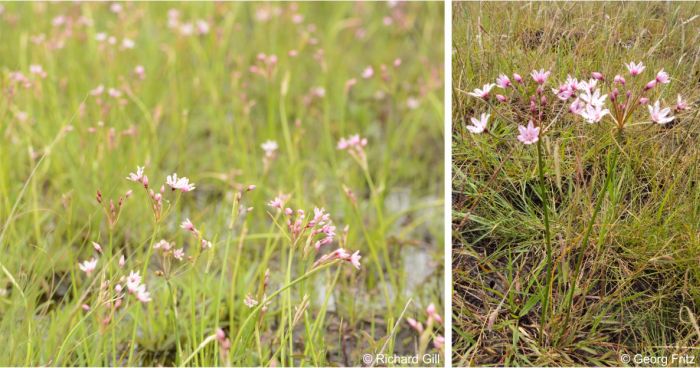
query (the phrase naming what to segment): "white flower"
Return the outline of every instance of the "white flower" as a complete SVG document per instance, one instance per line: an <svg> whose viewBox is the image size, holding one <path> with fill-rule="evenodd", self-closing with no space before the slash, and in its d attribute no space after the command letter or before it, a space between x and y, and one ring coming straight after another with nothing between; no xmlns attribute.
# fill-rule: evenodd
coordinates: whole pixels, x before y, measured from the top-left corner
<svg viewBox="0 0 700 368"><path fill-rule="evenodd" d="M188 192L193 190L196 188L193 182L191 185L188 178L184 177L178 178L176 172L171 175L167 176L166 183L169 186L174 190L179 190L183 192Z"/></svg>
<svg viewBox="0 0 700 368"><path fill-rule="evenodd" d="M605 115L609 114L609 109L602 109L602 106L590 105L586 105L585 109L579 113L588 123L596 123L600 121Z"/></svg>
<svg viewBox="0 0 700 368"><path fill-rule="evenodd" d="M475 88L473 92L469 92L468 94L474 97L486 99L484 98L487 98L492 88L496 86L497 85L492 83L490 84L486 84L481 88L483 89Z"/></svg>
<svg viewBox="0 0 700 368"><path fill-rule="evenodd" d="M127 288L130 292L135 293L137 292L141 284L141 276L140 276L138 271L134 272L135 271L131 271L129 276L126 279L126 284Z"/></svg>
<svg viewBox="0 0 700 368"><path fill-rule="evenodd" d="M607 97L607 95L601 95L600 89L596 89L592 94L591 90L587 89L582 93L579 97L589 105L592 105L596 107L601 107L605 104L605 100Z"/></svg>
<svg viewBox="0 0 700 368"><path fill-rule="evenodd" d="M649 111L651 116L651 120L659 124L666 124L676 119L672 116L668 116L671 111L670 108L661 109L658 99L653 106L648 106Z"/></svg>
<svg viewBox="0 0 700 368"><path fill-rule="evenodd" d="M272 157L278 149L278 145L276 141L268 140L261 145L261 148L265 151L265 155L268 157Z"/></svg>
<svg viewBox="0 0 700 368"><path fill-rule="evenodd" d="M473 117L470 118L472 125L467 126L467 129L471 132L475 134L479 134L485 131L490 115L491 114L482 113L479 120Z"/></svg>
<svg viewBox="0 0 700 368"><path fill-rule="evenodd" d="M96 268L98 260L96 258L92 258L94 259L84 261L83 263L79 263L79 268L89 276Z"/></svg>

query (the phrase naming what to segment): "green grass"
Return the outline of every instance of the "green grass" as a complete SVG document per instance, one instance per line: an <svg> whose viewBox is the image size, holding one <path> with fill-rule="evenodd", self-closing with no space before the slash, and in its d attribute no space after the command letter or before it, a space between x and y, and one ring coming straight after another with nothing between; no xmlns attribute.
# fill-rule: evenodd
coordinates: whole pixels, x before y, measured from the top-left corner
<svg viewBox="0 0 700 368"><path fill-rule="evenodd" d="M460 3L453 6L453 299L453 362L457 365L559 366L624 365L620 354L669 357L678 353L698 356L700 300L700 215L698 95L700 24L698 3ZM515 123L493 114L489 126L493 135L472 135L465 128L469 118L487 110L486 106L464 92L494 81L499 73L528 75L534 68L552 69L551 85L555 87L568 75L587 79L592 71L600 71L609 78L618 73L628 76L624 63L642 60L648 69L644 79L664 67L672 77L672 83L657 91L668 106L674 104L678 92L689 101L692 109L667 126L633 124L650 120L645 108L619 137L609 118L593 126L565 114L543 140L545 197L540 191L537 148L519 143ZM547 287L544 209L549 209L553 265L551 292L547 310L542 310ZM573 282L579 255L582 267L577 282Z"/></svg>
<svg viewBox="0 0 700 368"><path fill-rule="evenodd" d="M425 306L434 302L441 311L443 281L443 8L442 4L298 4L214 4L124 3L120 14L112 13L109 3L7 3L0 15L0 118L0 365L102 366L107 365L359 365L363 353L416 354L419 337L405 322L406 316L425 320ZM313 214L314 207L325 207L337 227L337 239L317 253L302 240L292 242L283 216L266 204L281 192L291 195L287 206ZM144 164L152 188L157 189L173 171L190 178L198 188L180 196L166 189L164 218L155 222L146 191L124 178ZM140 270L153 300L143 305L129 295L119 309L112 309L113 287L130 270ZM368 139L366 168L335 147L339 139L357 133ZM340 246L363 254L360 271L343 262L314 267L314 260ZM209 33L187 36L168 26L168 8L178 8L180 22L208 21ZM184 248L189 258L181 263L161 257L151 246L162 238ZM132 189L113 228L95 197L100 190L104 204L121 196ZM249 72L259 53L276 54L279 60L268 78ZM95 256L92 241L104 248L95 272L90 277L78 269L78 263ZM179 227L189 217L214 247L199 251L199 240ZM260 145L268 139L279 142L277 156L266 169ZM214 334L220 326L233 344L225 357ZM120 98L89 95L98 85L121 90ZM16 82L15 70L32 80L29 89ZM95 39L101 31L116 38L116 46ZM249 309L243 302L248 294L265 303ZM423 347L442 331L438 324L428 336L420 338ZM28 72L31 64L42 65L46 79ZM371 64L375 76L363 80L362 71ZM120 46L125 36L135 42L133 50ZM143 81L133 73L138 64L146 69ZM120 254L127 255L124 269L117 265ZM358 83L348 90L346 82L355 77ZM303 14L303 21L296 25L293 14ZM244 192L249 183L258 186L254 191Z"/></svg>

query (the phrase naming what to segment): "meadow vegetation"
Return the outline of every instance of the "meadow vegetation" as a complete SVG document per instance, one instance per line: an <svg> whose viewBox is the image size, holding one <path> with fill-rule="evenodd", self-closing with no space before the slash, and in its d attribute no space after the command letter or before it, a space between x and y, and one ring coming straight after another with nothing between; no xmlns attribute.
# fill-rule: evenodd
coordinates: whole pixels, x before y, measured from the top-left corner
<svg viewBox="0 0 700 368"><path fill-rule="evenodd" d="M8 3L0 5L0 327L0 366L215 365L360 365L363 353L442 353L443 227L443 8L441 4L149 3L79 3Z"/></svg>

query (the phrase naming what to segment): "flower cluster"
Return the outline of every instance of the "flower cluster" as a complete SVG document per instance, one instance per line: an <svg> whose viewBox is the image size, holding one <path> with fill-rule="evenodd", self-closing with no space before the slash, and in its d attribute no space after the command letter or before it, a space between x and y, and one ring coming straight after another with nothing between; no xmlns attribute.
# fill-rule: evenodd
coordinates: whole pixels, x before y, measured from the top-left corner
<svg viewBox="0 0 700 368"><path fill-rule="evenodd" d="M137 166L137 171L131 174L125 179L141 184L148 194L151 204L151 208L157 221L161 219L163 208L163 199L165 192L165 186L162 184L158 193L149 187L149 179L144 173L144 167ZM166 184L174 191L178 190L183 193L192 191L196 188L194 183L190 183L187 177L179 177L174 173L166 177Z"/></svg>
<svg viewBox="0 0 700 368"><path fill-rule="evenodd" d="M174 244L163 239L153 245L153 248L160 251L164 257L168 257L172 255L172 257L179 261L183 261L185 256L184 248L175 249Z"/></svg>
<svg viewBox="0 0 700 368"><path fill-rule="evenodd" d="M115 290L119 296L118 297L119 299L123 298L124 294L124 286L128 292L136 297L140 302L145 303L152 301L150 294L146 289L146 285L142 283L142 278L138 271L131 271L129 275L120 279L120 283L115 286ZM124 285L120 284L124 282Z"/></svg>
<svg viewBox="0 0 700 368"><path fill-rule="evenodd" d="M284 195L280 195L268 203L269 206L276 209L284 214L287 218L287 228L290 234L293 245L297 245L301 239L304 242L306 251L312 245L316 252L320 251L321 247L332 243L336 237L336 228L329 214L322 208L314 207L313 216L307 220L306 212L300 209L296 210L285 206L289 196ZM360 261L361 257L358 250L351 254L343 248L339 248L321 257L314 263L314 267L337 259L346 261L350 263L358 269L360 268Z"/></svg>
<svg viewBox="0 0 700 368"><path fill-rule="evenodd" d="M249 67L250 73L256 74L261 76L267 79L271 79L276 69L278 59L276 55L268 55L264 53L259 53L256 57L256 64Z"/></svg>
<svg viewBox="0 0 700 368"><path fill-rule="evenodd" d="M183 22L180 17L181 15L177 9L169 9L167 16L167 23L168 27L177 31L181 36L189 36L196 35L200 36L208 34L210 31L210 26L208 22L202 19L198 19L194 21Z"/></svg>
<svg viewBox="0 0 700 368"><path fill-rule="evenodd" d="M116 204L112 199L109 200L109 204L103 202L102 192L98 190L96 196L96 200L102 207L107 217L108 222L110 229L113 229L118 221L125 200L131 196L133 192L129 190L123 195L125 196L120 196Z"/></svg>
<svg viewBox="0 0 700 368"><path fill-rule="evenodd" d="M335 249L336 250L321 257L314 263L314 267L335 260L341 260L352 264L358 271L361 267L360 259L362 258L358 250L351 254L346 250L342 248Z"/></svg>
<svg viewBox="0 0 700 368"><path fill-rule="evenodd" d="M502 89L504 94L496 94L495 99L502 104L507 104L514 115L522 121L528 121L528 125L518 125L518 140L525 144L536 143L545 128L544 123L548 118L565 108L572 114L591 124L600 122L608 115L621 131L633 116L639 106L648 105L649 116L652 122L663 125L675 120L670 107L662 108L660 99L650 104L654 92L657 86L671 83L670 75L663 69L659 70L651 81L645 82L636 78L643 73L646 68L642 63L631 62L625 65L630 75L629 82L623 75L617 74L610 81L600 72L592 72L589 80L579 80L569 75L566 80L556 88L551 88L554 98L548 97L545 86L551 74L549 70L533 70L530 75L533 83L529 84L519 74L513 73L513 83L508 75L500 74L494 83L489 83L467 94L483 100L496 109L491 103L491 92L494 87ZM487 126L490 114L482 113L479 119L471 117L471 123L466 129L475 134L489 131ZM683 111L689 107L679 94L674 111ZM600 89L607 89L609 93L605 94Z"/></svg>
<svg viewBox="0 0 700 368"><path fill-rule="evenodd" d="M427 316L425 325L413 318L407 318L406 321L410 327L418 333L419 337L419 345L421 350L425 349L432 334L433 329L436 325L440 325L443 323L443 319L437 311L435 305L431 303L425 310ZM443 350L445 341L443 335L438 335L433 338L433 344L434 348L441 351Z"/></svg>
<svg viewBox="0 0 700 368"><path fill-rule="evenodd" d="M366 162L366 157L364 147L367 146L367 138L362 138L359 134L355 134L350 136L346 138L342 138L338 141L337 148L340 150L345 150L352 156L361 162Z"/></svg>

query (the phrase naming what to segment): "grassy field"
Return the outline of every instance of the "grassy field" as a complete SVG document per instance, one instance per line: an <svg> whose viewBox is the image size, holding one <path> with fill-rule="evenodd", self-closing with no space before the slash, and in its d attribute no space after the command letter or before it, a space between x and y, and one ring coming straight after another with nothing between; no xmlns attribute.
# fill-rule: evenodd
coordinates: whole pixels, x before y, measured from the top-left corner
<svg viewBox="0 0 700 368"><path fill-rule="evenodd" d="M700 364L697 347L700 343L700 161L698 108L700 69L700 3L455 3L453 9L453 279L453 363L462 365L636 365L638 357L667 357L667 365L688 365L689 361L672 360L672 354L697 356L690 365ZM647 106L641 106L621 129L613 123L614 111L593 125L568 112L550 91L570 76L587 81L597 71L604 76L597 84L612 98L611 87L640 89L663 68L671 76L670 84L660 83L643 93L673 110L674 122L663 125L650 122ZM562 106L561 115L546 109L537 144L526 145L519 142L517 125L526 125L529 121L513 119L530 114L527 105L515 95L501 104L492 98L505 89L494 88L487 103L466 93L517 71L532 86L531 70L552 70L543 92L549 105ZM487 134L472 134L466 127L482 113L491 113ZM624 64L642 61L647 69L637 77L631 76ZM679 93L689 106L684 110L674 109ZM627 79L626 87L612 80L617 73ZM535 99L531 108L541 112L544 104ZM502 113L504 105L511 107L508 113ZM664 365L659 359L650 365Z"/></svg>
<svg viewBox="0 0 700 368"><path fill-rule="evenodd" d="M326 4L6 3L0 9L0 117L0 365L149 365L360 365L362 353L440 353L443 328L429 304L442 312L443 268L443 4ZM406 321L423 326L421 335Z"/></svg>

